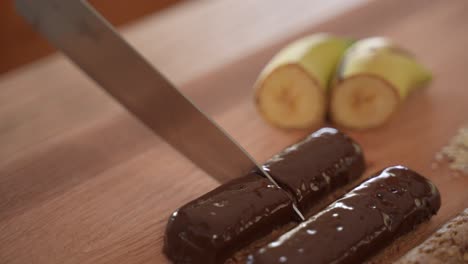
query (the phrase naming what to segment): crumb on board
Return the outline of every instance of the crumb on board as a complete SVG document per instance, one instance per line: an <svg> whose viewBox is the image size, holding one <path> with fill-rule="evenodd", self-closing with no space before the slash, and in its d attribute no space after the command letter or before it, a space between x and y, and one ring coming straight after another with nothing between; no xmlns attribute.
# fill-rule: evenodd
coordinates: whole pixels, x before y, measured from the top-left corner
<svg viewBox="0 0 468 264"><path fill-rule="evenodd" d="M440 161L447 160L449 164L449 168L453 170L461 172L461 173L468 174L468 125L459 129L457 133L450 141L446 146L442 148L440 152L437 153L435 157L436 161Z"/></svg>

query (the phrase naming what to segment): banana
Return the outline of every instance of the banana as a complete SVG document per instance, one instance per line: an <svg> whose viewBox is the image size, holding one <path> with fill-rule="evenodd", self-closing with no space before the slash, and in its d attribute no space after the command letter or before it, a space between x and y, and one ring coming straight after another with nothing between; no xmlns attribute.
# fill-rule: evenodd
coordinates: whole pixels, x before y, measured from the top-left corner
<svg viewBox="0 0 468 264"><path fill-rule="evenodd" d="M328 84L336 69L337 64L345 51L351 44L351 40L321 33L299 39L282 49L267 65L259 76L255 84L255 103L258 110L265 119L275 126L292 129L309 128L320 125L324 120L326 113L328 92L327 91Z"/></svg>
<svg viewBox="0 0 468 264"><path fill-rule="evenodd" d="M377 127L387 121L396 110L402 101L415 89L422 86L431 80L431 74L427 69L417 62L413 55L398 47L386 38L380 37L374 37L357 41L348 49L338 67L331 93L330 104L330 117L336 123L343 126L356 129L361 129Z"/></svg>

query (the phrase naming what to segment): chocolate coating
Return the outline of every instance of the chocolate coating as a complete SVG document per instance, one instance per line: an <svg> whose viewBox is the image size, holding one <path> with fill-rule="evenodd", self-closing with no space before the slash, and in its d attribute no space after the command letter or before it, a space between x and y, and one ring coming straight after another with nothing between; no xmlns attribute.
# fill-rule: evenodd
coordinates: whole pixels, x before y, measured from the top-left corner
<svg viewBox="0 0 468 264"><path fill-rule="evenodd" d="M292 208L292 201L284 191L278 188L266 179L256 174L251 174L225 184L187 204L172 214L170 218L166 229L164 250L167 256L175 263L221 263L236 251L262 236L269 234L274 229L296 220L296 216Z"/></svg>
<svg viewBox="0 0 468 264"><path fill-rule="evenodd" d="M361 263L364 259L373 254L399 236L409 231L422 221L427 220L439 210L441 201L439 193L435 186L426 179L405 167L397 166L385 169L351 191L325 209L264 247L248 258L248 263L252 264L269 263L292 263L296 264L307 263Z"/></svg>
<svg viewBox="0 0 468 264"><path fill-rule="evenodd" d="M347 136L333 128L323 128L308 136L306 139L285 149L285 150L271 158L263 167L279 184L283 188L291 193L296 198L299 209L303 212L308 212L310 208L316 204L318 200L330 193L331 191L343 186L355 179L361 176L365 168L364 158L360 146Z"/></svg>
<svg viewBox="0 0 468 264"><path fill-rule="evenodd" d="M364 169L364 160L360 147L348 137L333 128L322 128L302 141L289 147L266 163L264 167L280 185L284 190L278 188L258 173L254 173L223 185L182 207L170 217L166 230L164 250L167 256L175 263L221 263L238 251L247 247L253 242L288 224L299 220L292 208L293 199L297 202L302 211L308 210L314 205L318 205L326 195L361 175Z"/></svg>

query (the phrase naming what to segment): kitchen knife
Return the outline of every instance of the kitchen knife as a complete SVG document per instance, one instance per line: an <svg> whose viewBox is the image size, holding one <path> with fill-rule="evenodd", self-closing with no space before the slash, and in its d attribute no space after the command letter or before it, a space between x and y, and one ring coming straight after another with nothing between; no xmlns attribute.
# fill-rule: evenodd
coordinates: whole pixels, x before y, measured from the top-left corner
<svg viewBox="0 0 468 264"><path fill-rule="evenodd" d="M247 152L215 123L181 93L159 72L122 38L106 20L85 1L77 0L16 0L16 6L18 10L33 26L37 30L59 49L129 111L137 117L147 126L204 171L221 182L241 176L256 168L262 172L270 181L278 186L272 177L260 167ZM295 208L299 216L303 218L301 213Z"/></svg>

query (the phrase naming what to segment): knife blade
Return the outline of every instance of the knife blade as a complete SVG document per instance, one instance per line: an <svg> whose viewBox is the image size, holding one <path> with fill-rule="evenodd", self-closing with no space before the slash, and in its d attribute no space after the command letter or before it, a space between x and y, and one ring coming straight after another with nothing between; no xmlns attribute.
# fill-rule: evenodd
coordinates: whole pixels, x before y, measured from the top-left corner
<svg viewBox="0 0 468 264"><path fill-rule="evenodd" d="M243 148L220 127L187 98L166 78L117 33L113 26L86 2L81 0L16 0L16 8L30 23L33 27L43 35L55 46L138 119L200 168L219 181L223 182L243 175L256 168L260 171L273 183L278 186L276 182ZM301 212L294 206L296 213L303 219Z"/></svg>

